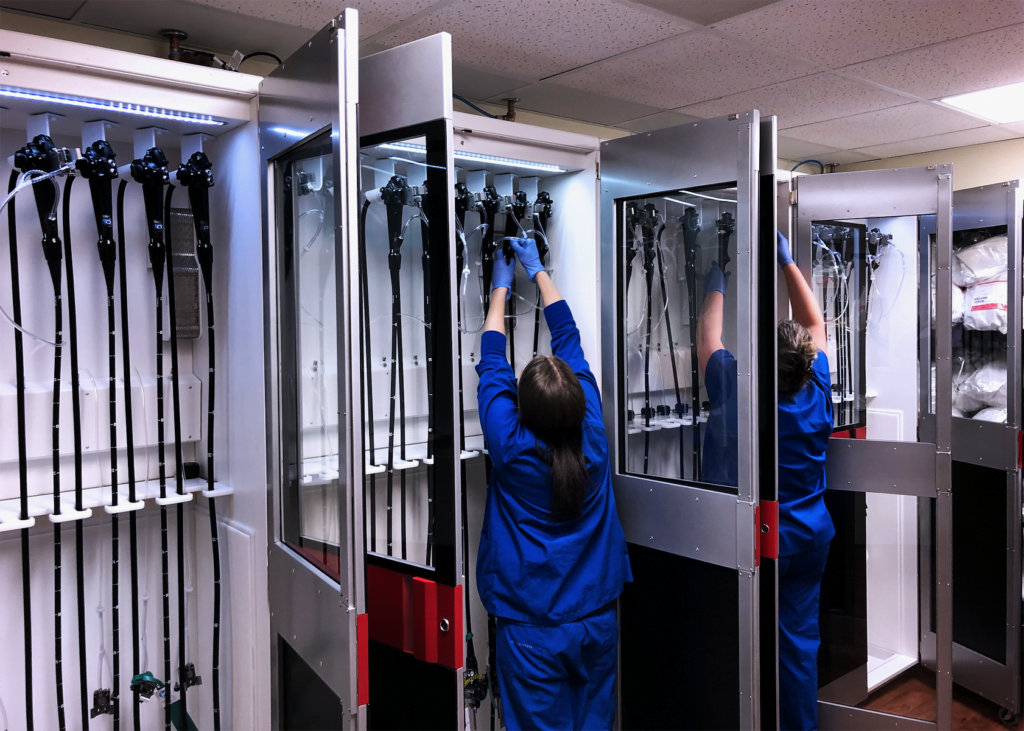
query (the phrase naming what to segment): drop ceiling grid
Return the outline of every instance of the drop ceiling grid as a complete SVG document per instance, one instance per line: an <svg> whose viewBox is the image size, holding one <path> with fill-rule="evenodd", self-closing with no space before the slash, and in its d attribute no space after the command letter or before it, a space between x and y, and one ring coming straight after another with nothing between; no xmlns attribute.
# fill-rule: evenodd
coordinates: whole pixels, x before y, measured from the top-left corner
<svg viewBox="0 0 1024 731"><path fill-rule="evenodd" d="M820 73L681 108L675 111L688 115L709 118L754 108L765 114L778 116L780 129L805 125L885 108L908 104L907 98L881 90L871 85L825 73Z"/></svg>
<svg viewBox="0 0 1024 731"><path fill-rule="evenodd" d="M540 79L687 31L687 25L624 6L612 0L575 0L571 4L561 0L504 0L499 7L484 0L458 0L451 4L377 40L385 45L394 46L444 31L453 35L453 58L457 61Z"/></svg>
<svg viewBox="0 0 1024 731"><path fill-rule="evenodd" d="M814 143L847 150L853 150L887 143L913 139L986 126L984 122L943 108L923 103L912 103L905 105L818 123L786 129L786 136Z"/></svg>
<svg viewBox="0 0 1024 731"><path fill-rule="evenodd" d="M907 155L1012 139L1014 135L1007 131L994 127L981 127L966 130L860 148L853 151L867 155L870 159L902 156Z"/></svg>
<svg viewBox="0 0 1024 731"><path fill-rule="evenodd" d="M643 6L702 25L709 25L736 16L756 10L781 0L732 0L725 2L718 0L629 0L631 4Z"/></svg>
<svg viewBox="0 0 1024 731"><path fill-rule="evenodd" d="M485 100L495 103L501 103L504 96L511 95L520 99L517 108L573 119L611 126L621 122L657 113L659 108L611 98L602 95L558 85L550 82L541 82L516 89L512 92L501 92Z"/></svg>
<svg viewBox="0 0 1024 731"><path fill-rule="evenodd" d="M556 83L664 109L674 109L810 74L815 70L808 65L797 64L768 52L700 31L695 31L583 68L577 69L550 79Z"/></svg>
<svg viewBox="0 0 1024 731"><path fill-rule="evenodd" d="M1017 0L863 0L857 2L844 2L836 0L787 0L758 11L724 21L713 26L718 31L744 39L767 49L808 60L826 67L839 68L875 58L981 32L1024 22L1024 3Z"/></svg>
<svg viewBox="0 0 1024 731"><path fill-rule="evenodd" d="M865 62L843 68L841 72L928 99L937 99L958 94L1024 81L1024 24L1019 24Z"/></svg>

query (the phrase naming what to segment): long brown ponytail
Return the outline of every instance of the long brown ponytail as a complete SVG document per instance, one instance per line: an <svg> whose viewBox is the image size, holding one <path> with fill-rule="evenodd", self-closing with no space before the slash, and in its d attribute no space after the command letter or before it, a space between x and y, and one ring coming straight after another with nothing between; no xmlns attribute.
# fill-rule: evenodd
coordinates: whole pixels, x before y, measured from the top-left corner
<svg viewBox="0 0 1024 731"><path fill-rule="evenodd" d="M521 423L546 444L545 458L551 466L552 494L552 517L559 520L572 520L580 515L590 482L582 449L582 426L586 410L585 396L578 378L566 362L556 356L547 355L536 357L526 365L519 380L518 396Z"/></svg>

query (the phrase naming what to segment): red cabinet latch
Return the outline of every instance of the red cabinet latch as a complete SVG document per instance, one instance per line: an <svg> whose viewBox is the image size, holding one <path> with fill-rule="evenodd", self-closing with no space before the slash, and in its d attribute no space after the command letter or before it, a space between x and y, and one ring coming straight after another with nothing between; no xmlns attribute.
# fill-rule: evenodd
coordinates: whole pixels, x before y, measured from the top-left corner
<svg viewBox="0 0 1024 731"><path fill-rule="evenodd" d="M777 559L779 547L778 528L778 502L763 500L755 510L755 526L756 534L755 545L756 565L760 566L760 557Z"/></svg>

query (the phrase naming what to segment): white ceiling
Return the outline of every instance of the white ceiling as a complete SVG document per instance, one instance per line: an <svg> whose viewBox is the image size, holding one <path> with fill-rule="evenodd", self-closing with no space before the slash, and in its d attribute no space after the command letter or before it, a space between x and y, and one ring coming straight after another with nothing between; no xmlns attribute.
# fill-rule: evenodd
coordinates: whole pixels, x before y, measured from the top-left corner
<svg viewBox="0 0 1024 731"><path fill-rule="evenodd" d="M1024 0L501 0L146 0L0 0L0 5L149 36L170 25L187 31L195 45L212 49L269 50L285 56L343 7L358 8L364 54L446 30L453 35L454 91L472 99L498 102L510 94L521 99L520 108L639 132L753 108L779 117L781 157L843 163L1023 137L1024 124L996 125L935 103L942 97L1024 80Z"/></svg>

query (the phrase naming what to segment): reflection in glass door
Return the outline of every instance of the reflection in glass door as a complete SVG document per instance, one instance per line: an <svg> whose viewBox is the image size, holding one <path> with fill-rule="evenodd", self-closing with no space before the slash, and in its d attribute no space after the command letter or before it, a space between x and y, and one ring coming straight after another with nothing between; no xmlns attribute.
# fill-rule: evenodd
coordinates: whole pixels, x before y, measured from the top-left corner
<svg viewBox="0 0 1024 731"><path fill-rule="evenodd" d="M337 581L340 575L339 518L338 340L334 208L334 175L330 136L325 134L309 141L280 161L279 199L282 210L282 244L279 261L281 316L281 386L283 439L282 454L286 470L282 504L284 541L299 553Z"/></svg>
<svg viewBox="0 0 1024 731"><path fill-rule="evenodd" d="M936 405L948 404L950 333L936 330L936 322L948 318L949 296L932 298L932 281L949 282L950 237L949 176L945 170L915 169L817 176L797 181L797 264L809 275L825 316L835 427L827 452L825 500L835 528L821 589L818 670L820 727L859 727L944 727L952 694L948 678L950 658L950 420ZM915 688L915 703L900 701L908 683Z"/></svg>

